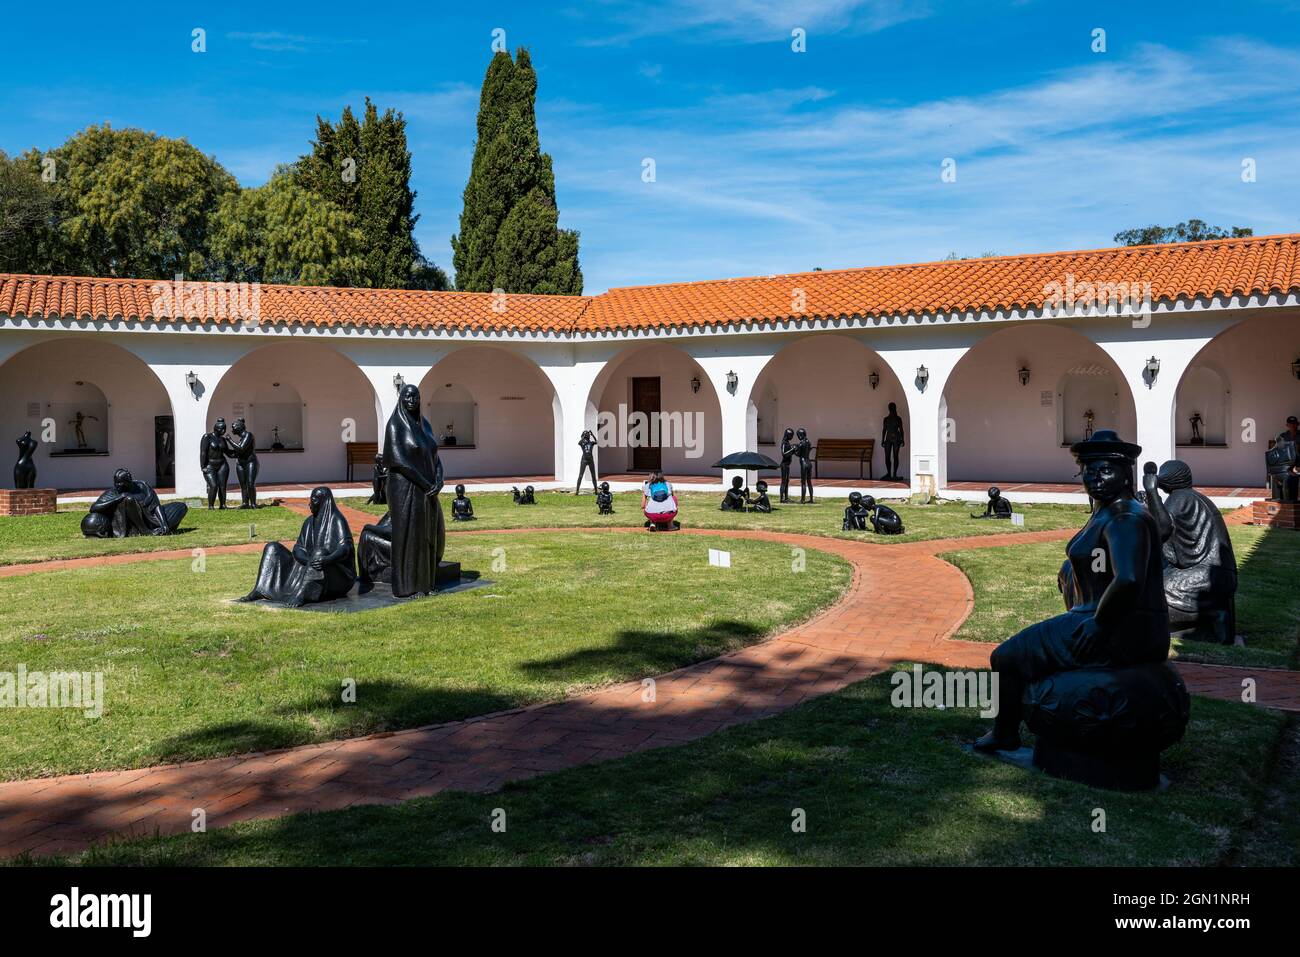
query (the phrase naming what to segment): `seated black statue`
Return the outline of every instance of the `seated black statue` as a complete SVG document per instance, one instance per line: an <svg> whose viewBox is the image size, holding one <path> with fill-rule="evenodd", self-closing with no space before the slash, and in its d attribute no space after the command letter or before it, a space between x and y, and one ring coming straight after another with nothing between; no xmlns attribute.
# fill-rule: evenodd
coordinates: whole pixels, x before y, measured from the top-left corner
<svg viewBox="0 0 1300 957"><path fill-rule="evenodd" d="M726 491L723 500L720 505L720 510L745 512L749 501L749 491L744 486L744 481L742 477L736 475L732 480L731 488Z"/></svg>
<svg viewBox="0 0 1300 957"><path fill-rule="evenodd" d="M357 546L358 588L360 593L368 592L376 582L391 583L392 545L392 524L391 513L385 513L377 523L366 524L359 537Z"/></svg>
<svg viewBox="0 0 1300 957"><path fill-rule="evenodd" d="M1012 503L1001 495L1000 489L996 486L988 488L988 501L984 514L972 514L971 517L975 519L1010 519L1013 513Z"/></svg>
<svg viewBox="0 0 1300 957"><path fill-rule="evenodd" d="M869 520L875 533L888 535L903 534L905 529L900 515L890 507L876 503L874 497L864 494L861 498L862 505L869 513Z"/></svg>
<svg viewBox="0 0 1300 957"><path fill-rule="evenodd" d="M471 501L465 494L465 484L458 484L455 488L456 495L451 504L452 516L453 521L459 522L476 520Z"/></svg>
<svg viewBox="0 0 1300 957"><path fill-rule="evenodd" d="M528 505L535 504L534 486L528 485L522 492L516 487L512 487L513 498L515 505Z"/></svg>
<svg viewBox="0 0 1300 957"><path fill-rule="evenodd" d="M264 548L254 589L238 600L245 602L265 600L293 607L332 600L346 596L356 580L354 544L347 520L335 505L332 493L326 486L314 488L310 497L311 515L305 520L293 549L288 549L278 542L268 542Z"/></svg>
<svg viewBox="0 0 1300 957"><path fill-rule="evenodd" d="M1035 735L1034 764L1050 773L1096 786L1132 790L1155 788L1159 783L1159 753L1182 738L1189 716L1189 699L1183 682L1167 660L1170 643L1159 534L1154 518L1136 501L1134 471L1140 448L1106 429L1070 447L1083 470L1083 483L1095 507L1089 521L1066 545L1067 560L1059 579L1067 612L1026 628L1000 645L990 657L998 679L998 710L993 729L975 742L975 749L986 752L1018 750L1022 717Z"/></svg>
<svg viewBox="0 0 1300 957"><path fill-rule="evenodd" d="M773 510L768 491L768 486L766 482L760 479L756 484L757 497L752 500L751 507L751 511L762 513L769 513Z"/></svg>
<svg viewBox="0 0 1300 957"><path fill-rule="evenodd" d="M863 494L853 490L848 497L848 504L844 510L842 530L847 531L865 531L867 522L870 512L863 503Z"/></svg>
<svg viewBox="0 0 1300 957"><path fill-rule="evenodd" d="M15 489L34 489L37 472L33 457L38 445L28 429L16 441L19 452L13 471Z"/></svg>
<svg viewBox="0 0 1300 957"><path fill-rule="evenodd" d="M605 515L614 513L613 504L613 496L607 481L602 481L596 494L596 501L598 508L598 514Z"/></svg>
<svg viewBox="0 0 1300 957"><path fill-rule="evenodd" d="M1177 637L1228 644L1235 643L1235 594L1237 587L1237 566L1227 527L1219 510L1206 496L1194 489L1191 469L1182 461L1168 460L1157 470L1153 462L1145 463L1144 472L1145 504L1157 526L1162 544L1164 592L1168 607L1171 632ZM1166 493L1163 502L1159 492Z"/></svg>
<svg viewBox="0 0 1300 957"><path fill-rule="evenodd" d="M136 535L167 535L175 532L189 510L184 502L161 504L153 488L146 483L135 480L128 469L122 468L113 473L113 487L101 494L81 522L81 531L86 537L121 538Z"/></svg>
<svg viewBox="0 0 1300 957"><path fill-rule="evenodd" d="M387 495L386 490L388 471L384 464L383 452L379 452L375 456L372 485L372 494L367 500L367 504L387 504Z"/></svg>

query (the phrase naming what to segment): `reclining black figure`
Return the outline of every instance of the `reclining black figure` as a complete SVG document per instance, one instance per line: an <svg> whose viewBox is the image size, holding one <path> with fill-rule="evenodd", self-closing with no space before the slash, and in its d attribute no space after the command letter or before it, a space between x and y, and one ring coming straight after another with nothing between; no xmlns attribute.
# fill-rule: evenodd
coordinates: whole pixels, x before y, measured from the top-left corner
<svg viewBox="0 0 1300 957"><path fill-rule="evenodd" d="M336 507L332 492L322 485L312 491L310 499L310 516L305 520L292 551L275 541L265 544L255 587L238 601L245 602L265 600L293 607L332 600L346 596L356 581L355 554L352 536L345 517Z"/></svg>
<svg viewBox="0 0 1300 957"><path fill-rule="evenodd" d="M897 512L888 506L876 503L874 497L864 494L861 498L862 507L869 513L869 520L875 533L887 535L903 534L905 530L901 517Z"/></svg>
<svg viewBox="0 0 1300 957"><path fill-rule="evenodd" d="M745 512L749 501L749 494L748 489L744 487L744 479L740 476L735 476L732 480L731 488L727 489L720 505L720 510L727 511Z"/></svg>
<svg viewBox="0 0 1300 957"><path fill-rule="evenodd" d="M456 494L451 503L452 520L459 522L476 520L471 500L465 494L465 484L459 484L455 486Z"/></svg>
<svg viewBox="0 0 1300 957"><path fill-rule="evenodd" d="M167 535L175 532L189 510L185 502L172 502L161 504L154 489L146 483L135 480L127 468L115 470L112 487L101 494L81 522L81 531L85 537L120 538L137 535Z"/></svg>
<svg viewBox="0 0 1300 957"><path fill-rule="evenodd" d="M750 506L752 511L760 513L771 513L773 509L768 492L769 487L764 480L759 479L756 484L757 497L753 499Z"/></svg>
<svg viewBox="0 0 1300 957"><path fill-rule="evenodd" d="M1001 495L1000 489L996 486L991 486L988 490L988 501L984 514L972 514L970 518L979 519L1010 519L1013 513L1012 503Z"/></svg>
<svg viewBox="0 0 1300 957"><path fill-rule="evenodd" d="M516 505L530 505L535 504L534 487L528 484L522 492L516 487L512 487L513 500Z"/></svg>
<svg viewBox="0 0 1300 957"><path fill-rule="evenodd" d="M1034 763L1050 773L1102 787L1136 790L1159 786L1159 752L1181 739L1189 716L1189 699L1181 678L1167 662L1170 643L1167 605L1164 594L1159 530L1154 519L1136 499L1134 470L1141 447L1124 441L1112 430L1104 429L1070 447L1082 469L1083 484L1095 506L1090 519L1066 546L1067 559L1058 579L1067 608L1065 613L1030 626L997 646L990 658L997 679L998 712L992 729L973 744L976 750L987 752L1018 750L1022 717L1036 736Z"/></svg>
<svg viewBox="0 0 1300 957"><path fill-rule="evenodd" d="M614 513L613 504L613 495L610 490L608 481L601 481L596 497L596 501L598 508L598 514L605 515Z"/></svg>

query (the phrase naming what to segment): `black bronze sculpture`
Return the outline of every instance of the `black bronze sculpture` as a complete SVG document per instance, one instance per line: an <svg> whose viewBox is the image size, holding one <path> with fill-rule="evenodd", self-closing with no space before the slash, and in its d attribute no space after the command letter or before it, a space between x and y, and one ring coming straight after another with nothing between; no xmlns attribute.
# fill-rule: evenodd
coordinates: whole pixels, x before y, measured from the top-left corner
<svg viewBox="0 0 1300 957"><path fill-rule="evenodd" d="M175 532L187 513L187 506L183 501L161 504L153 488L146 483L135 480L128 469L120 468L114 474L112 487L100 495L81 522L81 531L86 537L121 538L136 535L167 535Z"/></svg>
<svg viewBox="0 0 1300 957"><path fill-rule="evenodd" d="M596 501L598 508L598 514L605 515L614 513L613 504L613 496L607 481L601 481L596 497Z"/></svg>
<svg viewBox="0 0 1300 957"><path fill-rule="evenodd" d="M16 441L18 449L18 457L13 469L14 487L18 489L30 489L35 487L37 471L33 456L39 444L32 437L30 430L23 433Z"/></svg>
<svg viewBox="0 0 1300 957"><path fill-rule="evenodd" d="M89 450L84 431L84 423L88 419L99 421L99 417L94 415L88 415L77 409L73 419L67 420L67 424L73 425L76 442L76 448L79 450Z"/></svg>
<svg viewBox="0 0 1300 957"><path fill-rule="evenodd" d="M905 443L903 423L902 418L897 413L896 403L890 402L888 406L888 413L882 424L882 448L884 453L886 473L882 480L893 481L900 481L899 468L899 452Z"/></svg>
<svg viewBox="0 0 1300 957"><path fill-rule="evenodd" d="M866 523L870 513L863 503L863 494L853 490L848 497L848 504L844 510L844 515L842 525L842 531L866 531Z"/></svg>
<svg viewBox="0 0 1300 957"><path fill-rule="evenodd" d="M268 542L264 548L256 582L252 590L239 600L245 602L265 600L293 607L336 599L347 595L356 580L354 544L347 521L335 505L332 493L326 486L314 488L310 497L311 514L304 522L293 549L288 549L278 542Z"/></svg>
<svg viewBox="0 0 1300 957"><path fill-rule="evenodd" d="M975 519L1004 519L1009 520L1013 513L1012 503L1004 497L997 486L991 486L988 490L988 502L984 513L970 515Z"/></svg>
<svg viewBox="0 0 1300 957"><path fill-rule="evenodd" d="M211 431L203 435L200 441L200 464L207 490L207 507L210 511L218 502L220 510L226 509L227 488L229 476L229 465L227 459L226 426L225 419L220 417L215 420Z"/></svg>
<svg viewBox="0 0 1300 957"><path fill-rule="evenodd" d="M794 441L795 433L794 428L785 428L780 447L781 455L781 461L780 470L781 478L779 500L782 504L790 502L789 491L790 472L793 458L797 450L797 445Z"/></svg>
<svg viewBox="0 0 1300 957"><path fill-rule="evenodd" d="M392 524L391 513L385 513L377 523L366 524L359 537L357 547L358 591L363 594L369 592L377 581L391 583L392 545Z"/></svg>
<svg viewBox="0 0 1300 957"><path fill-rule="evenodd" d="M1060 579L1067 612L1026 628L1000 645L990 658L998 679L998 710L993 729L975 742L975 749L986 752L1018 750L1022 716L1036 736L1034 764L1053 774L1097 786L1137 790L1159 785L1159 753L1182 737L1189 715L1189 699L1181 678L1167 662L1170 641L1158 530L1154 519L1136 500L1134 470L1140 447L1123 441L1113 430L1104 429L1070 447L1083 470L1083 483L1095 507L1088 523L1069 542Z"/></svg>
<svg viewBox="0 0 1300 957"><path fill-rule="evenodd" d="M871 495L863 495L861 499L862 506L869 512L869 520L875 533L887 535L903 534L905 529L900 515L890 507L877 503Z"/></svg>
<svg viewBox="0 0 1300 957"><path fill-rule="evenodd" d="M391 521L392 591L398 597L433 593L445 542L445 527L438 495L443 485L443 472L437 444L428 421L421 416L419 389L408 383L402 388L397 406L388 420L384 441L384 466L388 471L386 490Z"/></svg>
<svg viewBox="0 0 1300 957"><path fill-rule="evenodd" d="M1227 644L1235 643L1235 594L1237 587L1237 565L1226 525L1217 507L1206 496L1194 489L1191 468L1181 461L1171 459L1157 469L1153 461L1144 466L1145 505L1157 525L1162 545L1164 591L1173 636ZM1166 493L1163 502L1159 492Z"/></svg>
<svg viewBox="0 0 1300 957"><path fill-rule="evenodd" d="M759 479L756 484L757 497L752 500L751 507L751 511L762 513L768 513L772 512L772 504L768 492L769 487L764 480Z"/></svg>
<svg viewBox="0 0 1300 957"><path fill-rule="evenodd" d="M387 504L386 486L388 473L383 463L383 453L376 453L372 481L372 494L366 501L370 504Z"/></svg>
<svg viewBox="0 0 1300 957"><path fill-rule="evenodd" d="M1300 500L1300 420L1291 415L1286 421L1288 427L1271 444L1265 455L1266 467L1271 501L1287 503L1294 503Z"/></svg>
<svg viewBox="0 0 1300 957"><path fill-rule="evenodd" d="M455 486L456 494L451 504L453 521L459 522L476 520L471 500L465 495L465 487L462 483Z"/></svg>
<svg viewBox="0 0 1300 957"><path fill-rule="evenodd" d="M806 503L813 503L812 454L813 446L804 428L800 428L795 431L798 442L796 451L799 459L801 487L801 504Z"/></svg>
<svg viewBox="0 0 1300 957"><path fill-rule="evenodd" d="M736 475L732 480L731 487L725 491L724 498L720 505L720 510L729 511L745 512L749 501L748 489L744 487L744 481L742 477Z"/></svg>
<svg viewBox="0 0 1300 957"><path fill-rule="evenodd" d="M529 505L536 504L535 499L535 492L533 486L529 485L521 492L517 487L512 487L512 492L513 500L516 505Z"/></svg>
<svg viewBox="0 0 1300 957"><path fill-rule="evenodd" d="M255 451L255 440L252 432L247 432L244 418L236 418L231 428L232 435L226 439L226 454L235 459L237 476L241 489L241 509L257 509L256 496L256 481L259 470L259 461Z"/></svg>
<svg viewBox="0 0 1300 957"><path fill-rule="evenodd" d="M579 443L582 455L581 459L580 472L575 490L575 495L580 493L583 477L589 470L593 486L593 492L597 487L597 474L593 451L597 444L595 434L590 430L584 430L580 438Z"/></svg>

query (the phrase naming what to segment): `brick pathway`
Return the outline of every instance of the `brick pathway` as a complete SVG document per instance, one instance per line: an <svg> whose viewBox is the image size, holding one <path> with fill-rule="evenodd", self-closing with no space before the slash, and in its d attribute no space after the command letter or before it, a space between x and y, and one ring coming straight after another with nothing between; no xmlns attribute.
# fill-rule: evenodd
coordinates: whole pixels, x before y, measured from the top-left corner
<svg viewBox="0 0 1300 957"><path fill-rule="evenodd" d="M842 600L812 620L763 643L656 677L654 701L644 701L641 681L630 681L575 698L433 726L284 750L149 768L0 783L0 858L28 851L40 855L74 851L111 836L189 831L193 808L204 808L209 827L306 811L398 802L451 789L489 792L510 781L654 748L686 743L732 725L772 715L877 673L897 662L916 661L965 668L987 667L992 644L953 641L949 637L971 611L973 594L963 573L935 556L944 551L1067 538L1072 530L1020 533L894 545L771 532L691 529L682 533L758 539L837 554L853 564L852 583ZM1300 673L1179 664L1180 671L1194 692L1240 700L1242 678L1256 677L1260 704L1300 711ZM504 534L500 529L457 534ZM552 530L532 529L509 534L534 534Z"/></svg>

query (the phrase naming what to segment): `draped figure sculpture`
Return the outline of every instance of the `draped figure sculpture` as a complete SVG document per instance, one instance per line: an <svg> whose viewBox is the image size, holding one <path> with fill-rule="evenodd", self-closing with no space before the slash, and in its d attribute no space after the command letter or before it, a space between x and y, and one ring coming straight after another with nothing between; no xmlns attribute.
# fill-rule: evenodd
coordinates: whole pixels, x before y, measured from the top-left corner
<svg viewBox="0 0 1300 957"><path fill-rule="evenodd" d="M1145 463L1143 480L1147 508L1156 523L1162 544L1164 593L1168 607L1171 632L1178 637L1227 644L1235 643L1235 594L1237 587L1237 566L1227 528L1219 509L1204 495L1194 489L1191 468L1179 460L1169 460L1157 469L1153 462Z"/></svg>
<svg viewBox="0 0 1300 957"><path fill-rule="evenodd" d="M256 582L252 590L238 600L245 602L265 600L293 607L341 598L347 595L357 579L353 539L346 519L335 505L332 493L326 486L314 488L310 497L310 515L305 519L292 551L278 542L268 542L264 548Z"/></svg>
<svg viewBox="0 0 1300 957"><path fill-rule="evenodd" d="M28 429L16 441L18 449L18 457L13 469L14 485L15 489L34 489L37 472L33 457L38 445Z"/></svg>
<svg viewBox="0 0 1300 957"><path fill-rule="evenodd" d="M167 535L175 532L187 513L188 507L183 501L161 504L154 489L146 483L135 480L129 469L121 468L114 473L112 487L104 492L92 505L80 525L85 537L120 538L136 535Z"/></svg>
<svg viewBox="0 0 1300 957"><path fill-rule="evenodd" d="M793 428L785 428L783 435L780 448L781 455L780 472L781 477L779 499L782 504L790 502L789 490L790 474L793 458L797 450L797 446L795 442L795 432Z"/></svg>
<svg viewBox="0 0 1300 957"><path fill-rule="evenodd" d="M226 455L235 459L237 476L241 489L241 509L256 509L256 481L260 466L255 450L255 439L253 434L247 431L244 418L236 418L231 428L232 435L226 439Z"/></svg>
<svg viewBox="0 0 1300 957"><path fill-rule="evenodd" d="M444 483L437 442L428 421L421 416L419 389L408 383L402 388L397 406L388 420L384 441L384 467L389 471L386 489L391 528L391 574L393 594L398 597L432 593L435 589L438 567L445 545L445 526L438 496Z"/></svg>
<svg viewBox="0 0 1300 957"><path fill-rule="evenodd" d="M210 511L218 503L221 510L227 509L227 488L229 477L229 464L227 460L226 425L224 418L219 417L215 421L211 431L202 436L200 443L200 465L205 481L207 492L207 507Z"/></svg>

